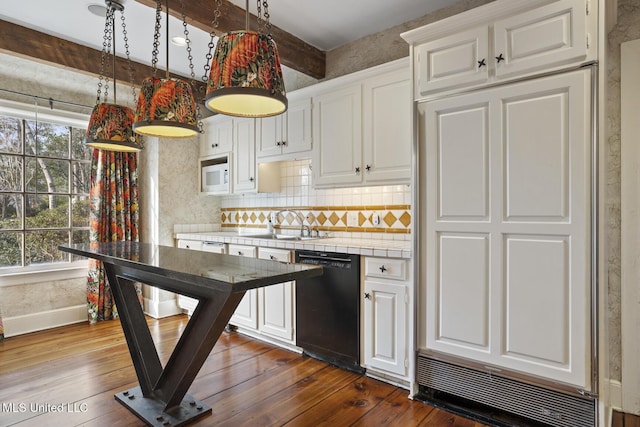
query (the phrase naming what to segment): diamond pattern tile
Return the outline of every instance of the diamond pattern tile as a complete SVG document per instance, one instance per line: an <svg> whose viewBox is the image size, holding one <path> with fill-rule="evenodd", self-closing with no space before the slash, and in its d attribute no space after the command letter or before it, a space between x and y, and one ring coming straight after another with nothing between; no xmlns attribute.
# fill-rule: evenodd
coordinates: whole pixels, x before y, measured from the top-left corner
<svg viewBox="0 0 640 427"><path fill-rule="evenodd" d="M328 218L330 223L335 226L340 220L340 218L335 212L331 212L333 213ZM345 215L345 222L346 220L346 213Z"/></svg>
<svg viewBox="0 0 640 427"><path fill-rule="evenodd" d="M383 220L388 227L392 227L393 225L397 220L396 216L391 212L390 211L384 216Z"/></svg>
<svg viewBox="0 0 640 427"><path fill-rule="evenodd" d="M403 226L407 228L410 226L411 222L411 217L410 213L405 211L400 217L399 220L403 225Z"/></svg>

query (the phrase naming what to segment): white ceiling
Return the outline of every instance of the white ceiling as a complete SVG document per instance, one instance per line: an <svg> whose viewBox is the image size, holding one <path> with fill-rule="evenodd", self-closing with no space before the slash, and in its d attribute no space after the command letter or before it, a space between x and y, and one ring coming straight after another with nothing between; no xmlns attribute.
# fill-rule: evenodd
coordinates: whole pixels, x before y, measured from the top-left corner
<svg viewBox="0 0 640 427"><path fill-rule="evenodd" d="M435 10L455 3L460 0L273 0L268 3L271 23L322 50L330 50L343 44L425 15ZM104 18L93 15L87 8L90 4L105 5L102 0L21 0L17 1L4 1L0 10L0 19L19 24L49 34L101 50L104 28ZM134 61L150 64L153 38L155 10L132 0L123 0L131 57ZM189 26L195 74L199 79L203 74L209 34ZM170 70L185 75L190 75L185 48L171 45L169 50ZM170 36L183 35L183 27L179 20L170 18ZM116 47L119 56L125 56L121 28L118 24L116 31ZM164 51L164 19L163 15L163 32L158 65L163 68L166 61ZM244 10L246 0L230 0ZM256 14L256 1L250 1L250 10ZM171 0L170 8L179 8L179 1ZM210 0L211 8L215 7L215 1ZM120 14L116 13L116 18L120 23Z"/></svg>

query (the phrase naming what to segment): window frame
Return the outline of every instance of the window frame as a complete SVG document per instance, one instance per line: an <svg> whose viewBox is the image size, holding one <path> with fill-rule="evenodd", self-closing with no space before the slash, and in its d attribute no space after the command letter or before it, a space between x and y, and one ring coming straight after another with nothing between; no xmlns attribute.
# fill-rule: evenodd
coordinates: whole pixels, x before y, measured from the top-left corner
<svg viewBox="0 0 640 427"><path fill-rule="evenodd" d="M63 280L81 277L85 276L88 270L88 264L86 260L78 260L69 262L49 263L15 267L5 267L0 270L0 287L56 280ZM46 100L41 100L33 104L29 104L8 100L0 99L0 115L12 117L23 120L39 121L82 129L86 129L90 115L62 110L51 110L48 105L42 105ZM23 187L22 192L26 194L27 190ZM23 150L23 158L25 158Z"/></svg>

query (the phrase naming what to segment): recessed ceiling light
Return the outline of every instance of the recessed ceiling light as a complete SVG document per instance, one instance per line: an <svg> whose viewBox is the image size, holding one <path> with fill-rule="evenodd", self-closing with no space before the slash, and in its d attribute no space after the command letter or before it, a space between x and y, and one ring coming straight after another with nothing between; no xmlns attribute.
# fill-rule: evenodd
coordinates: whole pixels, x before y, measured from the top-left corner
<svg viewBox="0 0 640 427"><path fill-rule="evenodd" d="M176 36L174 37L172 37L171 40L172 44L176 45L177 46L185 46L187 45L186 40L184 37Z"/></svg>
<svg viewBox="0 0 640 427"><path fill-rule="evenodd" d="M91 13L95 15L103 18L106 17L107 9L104 5L98 4L89 4L87 8Z"/></svg>

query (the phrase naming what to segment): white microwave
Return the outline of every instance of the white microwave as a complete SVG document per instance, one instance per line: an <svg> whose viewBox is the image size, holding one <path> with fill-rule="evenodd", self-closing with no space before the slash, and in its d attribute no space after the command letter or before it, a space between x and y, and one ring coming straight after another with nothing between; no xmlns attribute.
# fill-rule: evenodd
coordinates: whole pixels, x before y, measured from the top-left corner
<svg viewBox="0 0 640 427"><path fill-rule="evenodd" d="M203 165L201 167L201 191L207 193L220 193L222 194L229 193L229 163L217 163L219 164Z"/></svg>

